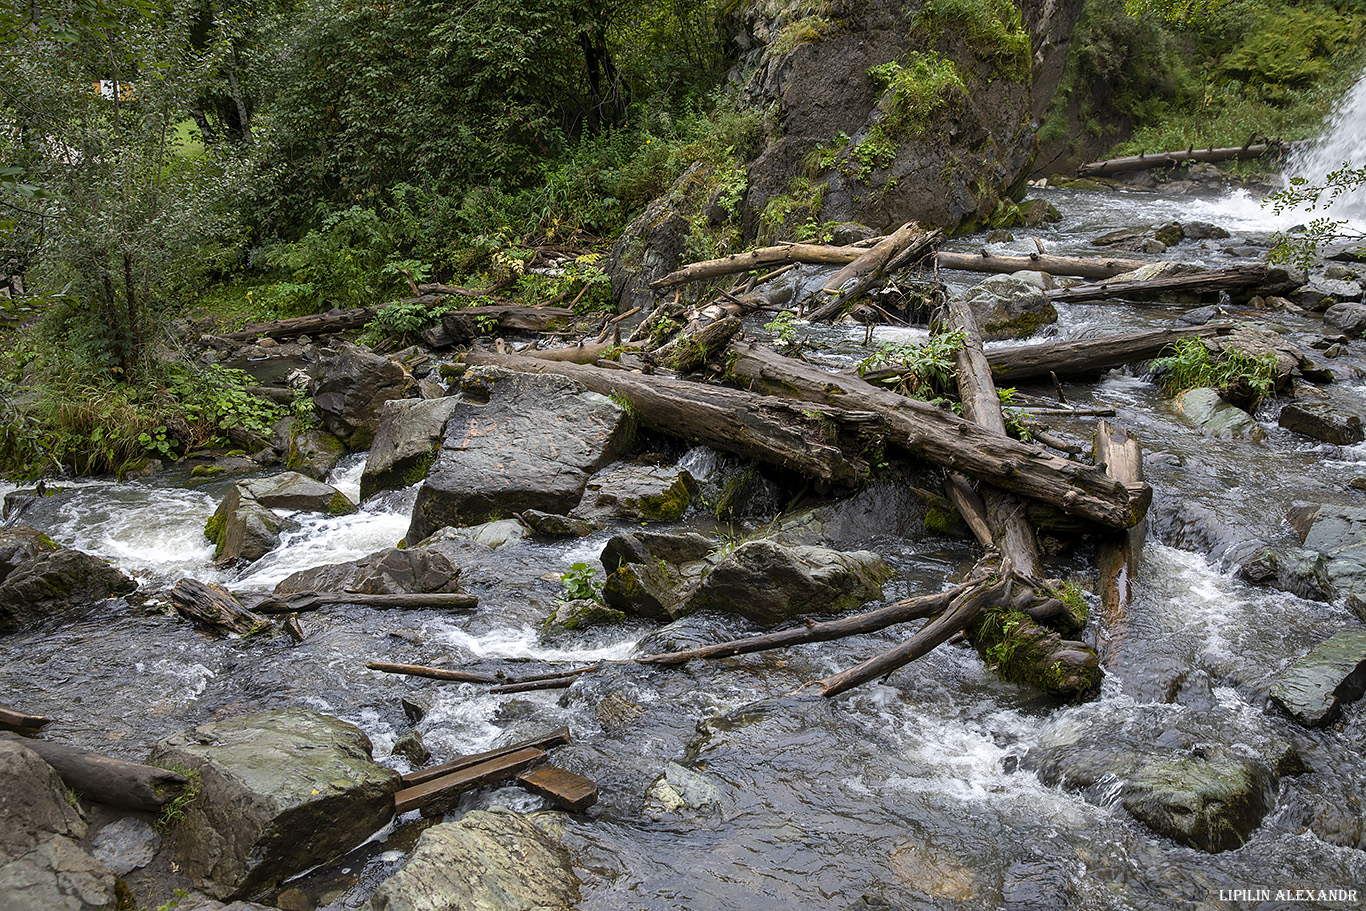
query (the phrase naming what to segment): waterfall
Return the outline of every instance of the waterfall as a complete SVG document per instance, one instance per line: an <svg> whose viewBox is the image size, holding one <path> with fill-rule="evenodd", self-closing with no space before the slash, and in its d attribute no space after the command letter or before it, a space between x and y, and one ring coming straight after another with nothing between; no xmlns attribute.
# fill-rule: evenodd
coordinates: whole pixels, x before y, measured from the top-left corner
<svg viewBox="0 0 1366 911"><path fill-rule="evenodd" d="M1321 184L1328 174L1343 167L1344 161L1352 168L1366 167L1366 72L1340 102L1332 115L1328 118L1324 132L1319 139L1292 157L1286 172L1288 177L1302 177L1315 184ZM1339 196L1327 213L1332 217L1347 220L1360 224L1366 224L1366 187L1360 187L1353 191Z"/></svg>

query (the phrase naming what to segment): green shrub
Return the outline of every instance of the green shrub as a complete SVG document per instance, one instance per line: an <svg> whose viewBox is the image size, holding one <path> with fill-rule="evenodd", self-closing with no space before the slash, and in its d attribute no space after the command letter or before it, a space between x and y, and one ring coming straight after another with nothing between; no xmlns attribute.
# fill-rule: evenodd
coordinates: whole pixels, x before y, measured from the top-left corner
<svg viewBox="0 0 1366 911"><path fill-rule="evenodd" d="M1242 351L1228 351L1216 361L1201 339L1191 338L1177 341L1170 348L1172 353L1153 360L1151 366L1159 384L1167 394L1174 395L1192 388L1208 387L1216 389L1223 398L1248 410L1274 391L1278 377L1277 361L1274 355L1254 356Z"/></svg>
<svg viewBox="0 0 1366 911"><path fill-rule="evenodd" d="M940 31L951 29L959 33L978 56L993 61L1005 78L1019 83L1029 80L1031 65L1030 39L1023 27L1021 13L1011 0L930 0L925 9L925 14L932 28Z"/></svg>

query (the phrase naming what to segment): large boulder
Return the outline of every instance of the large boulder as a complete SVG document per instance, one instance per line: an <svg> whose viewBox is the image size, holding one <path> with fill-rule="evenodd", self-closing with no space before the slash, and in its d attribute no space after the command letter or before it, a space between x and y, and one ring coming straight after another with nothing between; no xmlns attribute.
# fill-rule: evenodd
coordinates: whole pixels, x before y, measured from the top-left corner
<svg viewBox="0 0 1366 911"><path fill-rule="evenodd" d="M31 750L18 743L0 740L0 820L0 911L112 911L119 907L115 876L109 868L82 850L77 843L87 834L87 824L68 796L67 789L56 772Z"/></svg>
<svg viewBox="0 0 1366 911"><path fill-rule="evenodd" d="M286 467L317 479L327 476L346 452L346 445L332 433L317 427L302 428L297 421L290 419L289 426L283 429L282 436L287 440L286 453Z"/></svg>
<svg viewBox="0 0 1366 911"><path fill-rule="evenodd" d="M613 459L624 447L628 431L625 412L613 402L564 377L521 373L482 367L469 370L462 379L462 399L446 422L441 449L417 496L406 540L415 544L445 526L471 526L531 509L564 513L580 502L590 475Z"/></svg>
<svg viewBox="0 0 1366 911"><path fill-rule="evenodd" d="M358 509L345 495L332 486L294 471L289 471L274 476L239 481L236 486L242 498L249 498L272 510L305 511L337 516L355 513Z"/></svg>
<svg viewBox="0 0 1366 911"><path fill-rule="evenodd" d="M707 558L717 547L712 540L695 533L651 533L642 531L617 534L605 545L600 559L607 574L603 588L603 600L608 607L629 615L664 621L676 619L689 596L696 588L708 567Z"/></svg>
<svg viewBox="0 0 1366 911"><path fill-rule="evenodd" d="M175 853L182 867L200 889L219 900L243 898L269 888L361 844L393 817L393 794L400 785L399 773L371 761L371 744L364 734L352 724L305 709L292 708L240 716L173 735L155 745L150 762L199 771L202 790L174 831Z"/></svg>
<svg viewBox="0 0 1366 911"><path fill-rule="evenodd" d="M1278 778L1305 770L1293 746L1270 731L1269 726L1249 724L1245 717L1172 705L1137 706L1118 714L1109 707L1092 705L1053 720L1023 759L1021 767L1036 772L1042 782L1081 792L1089 800L1107 805L1117 794L1122 807L1153 830L1180 843L1212 853L1236 848L1245 843L1274 805Z"/></svg>
<svg viewBox="0 0 1366 911"><path fill-rule="evenodd" d="M726 24L741 55L731 77L740 87L741 105L768 113L783 132L749 165L741 216L747 238L795 213L795 221L858 222L888 230L912 217L923 225L953 229L988 223L1025 178L1036 147L1030 104L1030 38L1019 22L989 14L990 22L934 14L928 4L907 4L899 0L868 0L854 8L823 14L808 4L749 1L733 5ZM794 177L807 174L806 191L794 193Z"/></svg>
<svg viewBox="0 0 1366 911"><path fill-rule="evenodd" d="M1366 629L1349 629L1336 634L1290 665L1271 686L1271 697L1280 707L1302 724L1309 727L1322 727L1336 718L1343 704L1358 700L1366 691Z"/></svg>
<svg viewBox="0 0 1366 911"><path fill-rule="evenodd" d="M75 550L60 547L47 536L27 525L0 529L0 632L12 631L69 610L83 608L107 598L123 596L136 590L137 583L98 558Z"/></svg>
<svg viewBox="0 0 1366 911"><path fill-rule="evenodd" d="M380 885L364 907L365 911L549 911L577 906L579 882L567 849L525 817L505 810L484 811L468 811L459 821L441 823L423 832L410 858L396 874Z"/></svg>
<svg viewBox="0 0 1366 911"><path fill-rule="evenodd" d="M1012 275L994 275L985 279L966 292L965 299L973 311L985 339L992 340L1024 338L1034 333L1041 326L1057 322L1057 311L1048 299L1041 272L1018 272Z"/></svg>
<svg viewBox="0 0 1366 911"><path fill-rule="evenodd" d="M441 552L424 548L401 549L393 548L352 561L316 567L294 573L277 583L274 590L276 594L312 592L348 592L381 594L458 592L460 568Z"/></svg>
<svg viewBox="0 0 1366 911"><path fill-rule="evenodd" d="M291 471L270 477L237 481L205 524L205 534L215 545L215 559L225 564L253 562L273 550L278 543L280 533L295 524L288 518L277 513L275 509L316 512L328 515L344 515L356 512L356 506L337 489L298 472Z"/></svg>
<svg viewBox="0 0 1366 911"><path fill-rule="evenodd" d="M1244 440L1259 442L1265 439L1266 433L1248 413L1224 400L1215 389L1203 387L1185 390L1173 400L1173 405L1181 416L1208 435L1221 440Z"/></svg>
<svg viewBox="0 0 1366 911"><path fill-rule="evenodd" d="M696 163L677 179L666 194L654 200L624 230L612 247L607 268L618 309L624 311L638 306L649 307L656 296L649 288L649 283L668 274L684 263L695 219L705 203L706 172L704 164Z"/></svg>
<svg viewBox="0 0 1366 911"><path fill-rule="evenodd" d="M416 383L397 361L375 354L364 348L347 345L326 355L310 368L311 388L315 407L327 429L353 450L365 449L369 446L378 428L382 406L388 400L406 398L415 392Z"/></svg>
<svg viewBox="0 0 1366 911"><path fill-rule="evenodd" d="M410 399L392 400L384 403L377 431L370 447L360 485L360 495L363 500L381 490L404 488L421 481L432 465L440 448L446 422L460 403L460 398L452 396L428 400Z"/></svg>
<svg viewBox="0 0 1366 911"><path fill-rule="evenodd" d="M822 547L786 546L763 539L747 542L717 562L678 613L685 614L700 610L715 610L743 615L762 625L774 625L799 615L841 613L882 597L881 586L893 573L882 557L867 551L841 552Z"/></svg>
<svg viewBox="0 0 1366 911"><path fill-rule="evenodd" d="M1324 442L1340 446L1353 445L1366 439L1359 415L1350 413L1343 414L1326 402L1291 402L1283 406L1278 417L1279 425L1288 430Z"/></svg>
<svg viewBox="0 0 1366 911"><path fill-rule="evenodd" d="M1324 320L1327 325L1340 330L1344 333L1354 338L1358 338L1366 333L1366 306L1359 303L1338 303L1329 307L1324 314Z"/></svg>

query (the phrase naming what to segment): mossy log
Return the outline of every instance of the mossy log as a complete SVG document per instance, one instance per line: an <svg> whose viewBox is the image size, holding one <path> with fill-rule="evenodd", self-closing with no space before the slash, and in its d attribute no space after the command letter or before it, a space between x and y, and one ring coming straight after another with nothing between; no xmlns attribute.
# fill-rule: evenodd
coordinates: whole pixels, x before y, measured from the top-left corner
<svg viewBox="0 0 1366 911"><path fill-rule="evenodd" d="M114 807L154 813L183 792L190 782L185 776L165 769L111 758L64 744L21 737L1 732L0 737L21 744L36 753L57 772L65 784L84 799Z"/></svg>
<svg viewBox="0 0 1366 911"><path fill-rule="evenodd" d="M733 344L729 375L735 382L752 390L831 404L842 409L877 415L888 442L945 467L1020 495L1054 505L1069 514L1115 529L1129 528L1144 516L1152 493L1148 489L1136 496L1100 468L1068 460L1039 447L988 432L946 410L878 388L856 378L832 373L755 346Z"/></svg>
<svg viewBox="0 0 1366 911"><path fill-rule="evenodd" d="M318 335L358 329L373 319L378 308L368 307L350 310L296 317L250 325L242 330L226 334L221 337L233 341L248 342L265 337L279 340L297 337L303 335Z"/></svg>
<svg viewBox="0 0 1366 911"><path fill-rule="evenodd" d="M481 336L495 332L540 332L568 324L575 316L571 309L559 307L505 305L501 306L477 306L448 311L442 314L441 325L451 344L460 345L469 343Z"/></svg>
<svg viewBox="0 0 1366 911"><path fill-rule="evenodd" d="M1088 698L1098 691L1102 677L1099 660L1094 650L1082 642L1066 640L1021 610L999 606L982 614L964 629L964 636L973 645L1001 679L1034 688L1053 696L1074 701Z"/></svg>
<svg viewBox="0 0 1366 911"><path fill-rule="evenodd" d="M858 445L838 433L839 424L817 409L804 409L787 400L682 380L566 363L552 363L524 357L472 351L466 355L466 364L497 366L528 373L550 373L572 378L592 391L624 400L642 426L663 433L700 441L724 451L800 473L823 483L851 485L868 476L869 465L858 453Z"/></svg>
<svg viewBox="0 0 1366 911"><path fill-rule="evenodd" d="M670 342L655 353L655 360L670 367L680 374L686 374L697 370L726 349L731 340L742 331L742 323L737 317L729 316L717 321L704 324L698 323L691 325Z"/></svg>

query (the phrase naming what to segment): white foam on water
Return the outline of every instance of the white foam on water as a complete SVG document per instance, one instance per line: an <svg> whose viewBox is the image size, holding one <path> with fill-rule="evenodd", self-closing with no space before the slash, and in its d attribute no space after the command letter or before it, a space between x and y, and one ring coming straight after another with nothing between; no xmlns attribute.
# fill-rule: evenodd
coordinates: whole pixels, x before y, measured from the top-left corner
<svg viewBox="0 0 1366 911"><path fill-rule="evenodd" d="M604 646L578 649L548 646L541 643L539 631L530 626L500 628L478 635L473 635L454 623L439 618L425 622L422 629L431 641L446 643L477 658L540 660L550 662L570 661L587 663L602 660L622 660L630 656L636 644L635 638Z"/></svg>
<svg viewBox="0 0 1366 911"><path fill-rule="evenodd" d="M320 566L351 561L395 546L406 534L409 524L409 517L400 513L381 513L363 511L348 516L334 517L297 513L293 517L299 524L299 528L281 533L279 545L251 566L233 585L242 589L271 589L280 581L295 572Z"/></svg>

